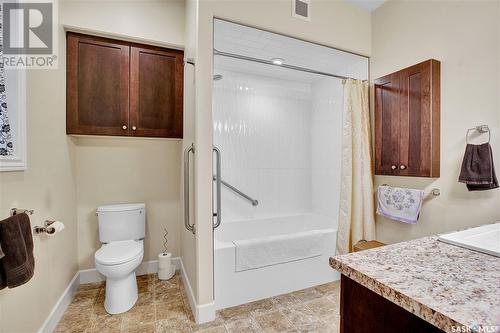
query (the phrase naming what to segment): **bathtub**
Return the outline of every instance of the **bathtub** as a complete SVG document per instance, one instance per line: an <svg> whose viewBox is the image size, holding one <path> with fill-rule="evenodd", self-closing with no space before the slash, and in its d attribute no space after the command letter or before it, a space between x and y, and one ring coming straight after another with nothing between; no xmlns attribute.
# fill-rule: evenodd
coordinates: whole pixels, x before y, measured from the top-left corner
<svg viewBox="0 0 500 333"><path fill-rule="evenodd" d="M340 279L340 274L329 266L328 258L335 254L335 247L337 234L336 221L316 214L304 214L300 215L232 221L225 221L215 230L215 305L217 309L221 309L294 291ZM291 235L310 230L321 230L322 248L322 254L318 256L254 269L237 272L235 268L236 257L234 240L255 239L278 235Z"/></svg>

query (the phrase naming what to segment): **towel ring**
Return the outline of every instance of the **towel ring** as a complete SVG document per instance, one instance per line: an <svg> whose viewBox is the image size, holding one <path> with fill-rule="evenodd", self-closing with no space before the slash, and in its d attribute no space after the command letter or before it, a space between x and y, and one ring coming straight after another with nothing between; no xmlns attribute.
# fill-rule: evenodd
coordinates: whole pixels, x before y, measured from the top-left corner
<svg viewBox="0 0 500 333"><path fill-rule="evenodd" d="M488 134L488 139L487 143L490 143L491 137L491 132L488 126L489 125L480 125L475 127L467 129L466 136L466 144L468 144L469 133L474 130L477 131L482 134L487 132Z"/></svg>

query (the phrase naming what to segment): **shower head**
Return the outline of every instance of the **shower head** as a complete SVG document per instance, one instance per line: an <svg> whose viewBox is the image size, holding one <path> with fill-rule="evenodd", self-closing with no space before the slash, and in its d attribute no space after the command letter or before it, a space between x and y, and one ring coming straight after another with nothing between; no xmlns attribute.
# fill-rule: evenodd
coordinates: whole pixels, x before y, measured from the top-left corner
<svg viewBox="0 0 500 333"><path fill-rule="evenodd" d="M214 75L213 76L213 80L216 81L220 80L224 77L220 74L216 74Z"/></svg>

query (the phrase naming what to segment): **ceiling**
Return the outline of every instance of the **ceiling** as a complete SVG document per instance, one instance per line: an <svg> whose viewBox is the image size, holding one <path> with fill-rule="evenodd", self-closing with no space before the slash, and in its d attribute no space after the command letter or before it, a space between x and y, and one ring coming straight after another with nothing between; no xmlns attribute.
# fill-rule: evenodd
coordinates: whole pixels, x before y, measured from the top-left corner
<svg viewBox="0 0 500 333"><path fill-rule="evenodd" d="M222 20L216 19L214 23L214 48L221 51L266 60L274 58L282 58L286 64L311 69L322 72L348 76L367 80L368 64L368 59L365 57L312 43ZM244 72L290 80L306 82L314 82L324 76L287 69L282 67L263 64L220 56L214 56L214 70L221 69L240 72Z"/></svg>
<svg viewBox="0 0 500 333"><path fill-rule="evenodd" d="M373 11L382 5L386 0L345 0L345 1L354 5L361 8L371 12Z"/></svg>

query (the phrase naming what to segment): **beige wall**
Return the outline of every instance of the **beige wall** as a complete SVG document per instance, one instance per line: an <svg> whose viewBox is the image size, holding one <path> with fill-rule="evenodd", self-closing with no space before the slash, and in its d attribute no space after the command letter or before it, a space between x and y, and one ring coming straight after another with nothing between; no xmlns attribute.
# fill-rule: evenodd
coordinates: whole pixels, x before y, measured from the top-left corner
<svg viewBox="0 0 500 333"><path fill-rule="evenodd" d="M0 220L8 216L11 207L29 208L36 210L31 219L32 226L42 224L47 219L58 219L65 223L66 229L52 238L34 235L35 275L27 284L14 289L7 289L0 291L0 333L24 332L36 332L41 326L77 271L77 227L74 170L74 142L65 135L65 68L64 57L60 57L59 70L29 70L27 77L27 130L28 170L21 172L0 172ZM62 28L60 34L60 50L64 44Z"/></svg>
<svg viewBox="0 0 500 333"><path fill-rule="evenodd" d="M500 1L483 2L479 1L389 1L372 14L372 51L371 74L373 79L430 58L441 60L441 177L437 179L393 177L376 177L376 186L385 183L393 185L429 189L436 187L441 189L441 195L424 203L419 223L415 225L407 225L377 217L377 234L379 240L391 243L437 233L493 222L500 219L500 189L483 192L468 192L463 184L457 182L465 145L465 130L479 124L488 124L492 131L492 144L496 160L497 175L500 171L500 29Z"/></svg>
<svg viewBox="0 0 500 333"><path fill-rule="evenodd" d="M179 219L181 144L179 140L132 138L87 137L74 137L77 201L78 235L78 260L80 269L94 268L94 253L100 246L97 220L95 214L96 207L105 204L139 202L146 202L147 216L147 229L144 260L155 260L163 248L163 228L167 227L169 234L168 249L177 257L180 253ZM164 0L162 1L66 1L61 4L62 19L61 24L84 31L134 40L177 46L184 45L184 0Z"/></svg>
<svg viewBox="0 0 500 333"><path fill-rule="evenodd" d="M90 137L81 137L76 140L75 158L77 186L78 248L79 265L81 269L95 268L94 253L100 246L98 234L98 226L95 210L97 206L104 204L142 202L146 203L147 217L144 260L156 260L158 255L163 249L163 227L168 229L168 247L175 257L179 255L179 227L178 218L179 210L180 141L167 141L159 139L146 139Z"/></svg>
<svg viewBox="0 0 500 333"><path fill-rule="evenodd" d="M139 0L131 1L109 0L105 1L89 0L64 0L61 4L62 16L62 24L92 30L144 40L181 46L184 44L184 0Z"/></svg>
<svg viewBox="0 0 500 333"><path fill-rule="evenodd" d="M211 185L212 114L211 110L212 100L212 25L214 16L227 19L284 34L368 55L370 54L370 13L362 10L340 1L312 1L312 21L308 22L291 17L291 1L283 1L279 0L271 1L225 1L201 0L199 10L196 69L196 103L195 138L197 151L196 156L196 206L195 210L197 227L197 268L199 277L197 281L197 299L200 304L210 303L213 299L212 206Z"/></svg>

